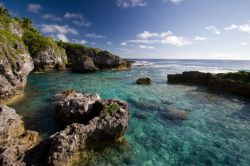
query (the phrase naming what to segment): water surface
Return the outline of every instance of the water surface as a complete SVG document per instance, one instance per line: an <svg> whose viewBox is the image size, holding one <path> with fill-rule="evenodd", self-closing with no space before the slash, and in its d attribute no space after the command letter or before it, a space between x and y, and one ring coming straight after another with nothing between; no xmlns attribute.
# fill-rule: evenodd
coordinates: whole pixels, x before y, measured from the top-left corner
<svg viewBox="0 0 250 166"><path fill-rule="evenodd" d="M128 129L125 136L128 143L90 152L86 155L82 154L82 159L74 165L145 165L152 166L171 165L175 166L188 165L225 165L250 166L250 102L243 98L221 93L216 93L208 91L203 87L180 85L171 85L167 84L167 74L172 73L178 73L187 70L197 70L217 73L222 72L245 70L250 70L250 61L210 61L188 60L139 60L132 69L121 71L103 71L92 74L75 74L68 71L38 74L30 74L26 90L24 99L12 106L24 117L25 123L27 129L39 131L44 138L53 133L61 129L61 128L54 115L53 106L53 95L60 91L73 88L79 91L98 93L103 98L117 98L128 101L131 115ZM172 120L166 117L166 111L170 109L177 109L187 112L188 116L187 120ZM149 86L140 86L135 84L136 78L147 76L153 79L153 84Z"/></svg>

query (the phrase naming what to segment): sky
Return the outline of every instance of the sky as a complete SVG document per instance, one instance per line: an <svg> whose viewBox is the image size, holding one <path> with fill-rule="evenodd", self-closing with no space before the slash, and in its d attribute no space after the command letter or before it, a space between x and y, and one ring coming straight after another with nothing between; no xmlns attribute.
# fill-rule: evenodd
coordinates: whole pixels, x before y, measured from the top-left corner
<svg viewBox="0 0 250 166"><path fill-rule="evenodd" d="M237 59L250 60L250 0L0 0L0 5L4 5L13 15L21 17L27 16L31 18L35 26L45 35L50 36L57 40L83 44L88 46L101 48L112 52L124 58L169 59Z"/></svg>

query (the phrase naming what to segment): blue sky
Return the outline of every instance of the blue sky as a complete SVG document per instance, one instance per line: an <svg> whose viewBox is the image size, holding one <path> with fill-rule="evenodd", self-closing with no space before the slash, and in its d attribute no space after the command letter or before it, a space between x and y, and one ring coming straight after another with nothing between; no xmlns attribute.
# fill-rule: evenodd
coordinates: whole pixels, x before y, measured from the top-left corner
<svg viewBox="0 0 250 166"><path fill-rule="evenodd" d="M185 59L250 59L250 0L70 0L21 0L0 0L0 5L4 5L10 10L12 14L22 17L27 16L31 18L39 30L46 35L51 36L57 40L62 40L71 42L82 43L89 46L96 47L111 51L123 57L130 58L144 58Z"/></svg>

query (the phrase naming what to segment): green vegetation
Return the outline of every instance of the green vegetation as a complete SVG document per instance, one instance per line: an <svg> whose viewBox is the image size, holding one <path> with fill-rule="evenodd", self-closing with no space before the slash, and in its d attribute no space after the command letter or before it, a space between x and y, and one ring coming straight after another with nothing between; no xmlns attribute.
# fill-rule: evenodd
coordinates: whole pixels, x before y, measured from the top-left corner
<svg viewBox="0 0 250 166"><path fill-rule="evenodd" d="M55 51L55 55L61 55L61 50L58 46L56 42L50 37L46 37L42 35L38 32L35 32L30 30L26 30L24 33L23 38L24 43L28 46L28 49L32 57L36 57L41 51L44 51L50 47L53 47Z"/></svg>
<svg viewBox="0 0 250 166"><path fill-rule="evenodd" d="M246 83L250 83L250 72L242 71L238 71L240 72L232 73L232 72L224 74L218 74L218 76L224 79L227 79L232 80L237 82Z"/></svg>
<svg viewBox="0 0 250 166"><path fill-rule="evenodd" d="M105 115L111 115L116 111L119 109L119 105L116 103L113 103L109 104L105 104L103 107L102 113Z"/></svg>

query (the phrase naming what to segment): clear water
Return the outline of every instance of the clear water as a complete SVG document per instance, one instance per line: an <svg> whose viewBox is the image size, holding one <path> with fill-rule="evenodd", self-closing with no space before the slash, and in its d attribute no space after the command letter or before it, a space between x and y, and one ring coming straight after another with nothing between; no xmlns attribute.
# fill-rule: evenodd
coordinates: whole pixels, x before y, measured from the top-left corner
<svg viewBox="0 0 250 166"><path fill-rule="evenodd" d="M225 165L250 166L250 101L226 94L210 92L202 87L179 85L167 85L167 74L172 73L177 73L187 70L195 70L213 72L224 72L240 70L250 70L250 61L223 61L173 60L140 60L131 70L117 71L104 71L92 74L74 74L68 71L30 75L24 98L15 104L13 106L19 114L23 115L26 124L26 128L39 131L44 138L59 130L60 126L54 116L52 96L59 91L73 88L77 90L82 91L97 93L103 98L118 98L129 102L131 116L128 129L125 136L127 143L107 148L89 152L87 155L81 155L82 159L74 164L77 165L132 165L163 166L167 165L171 166L192 165ZM188 116L188 120L169 120L165 115L165 111L169 108L174 108L187 112ZM152 78L153 84L149 86L140 86L135 84L136 78L147 76Z"/></svg>

